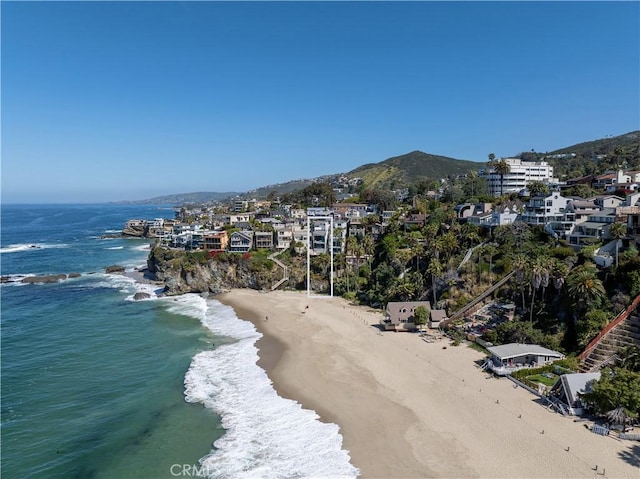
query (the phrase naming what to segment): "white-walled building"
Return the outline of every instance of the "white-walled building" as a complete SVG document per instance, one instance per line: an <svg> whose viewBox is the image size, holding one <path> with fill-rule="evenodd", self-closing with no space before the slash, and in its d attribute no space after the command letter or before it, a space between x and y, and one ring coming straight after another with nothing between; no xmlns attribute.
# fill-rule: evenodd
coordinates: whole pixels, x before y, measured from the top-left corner
<svg viewBox="0 0 640 479"><path fill-rule="evenodd" d="M523 213L520 218L524 222L530 225L543 225L549 222L558 222L564 220L567 206L569 199L562 196L556 192L546 196L532 197L526 205Z"/></svg>
<svg viewBox="0 0 640 479"><path fill-rule="evenodd" d="M507 158L503 160L510 166L510 171L501 178L499 174L492 168L481 170L481 175L487 180L488 194L497 197L503 194L518 193L527 187L527 185L535 181L539 181L548 184L557 184L558 180L554 176L553 167L544 161L530 162L512 158Z"/></svg>

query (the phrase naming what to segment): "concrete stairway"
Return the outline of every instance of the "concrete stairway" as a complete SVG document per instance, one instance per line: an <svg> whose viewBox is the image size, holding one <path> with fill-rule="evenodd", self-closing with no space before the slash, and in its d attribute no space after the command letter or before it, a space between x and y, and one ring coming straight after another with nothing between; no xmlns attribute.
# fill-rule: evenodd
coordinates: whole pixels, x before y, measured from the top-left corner
<svg viewBox="0 0 640 479"><path fill-rule="evenodd" d="M511 272L499 281L491 286L486 290L475 298L469 303L463 307L459 310L453 313L446 321L446 323L462 317L466 313L499 288L512 278L511 277L516 273L515 272Z"/></svg>

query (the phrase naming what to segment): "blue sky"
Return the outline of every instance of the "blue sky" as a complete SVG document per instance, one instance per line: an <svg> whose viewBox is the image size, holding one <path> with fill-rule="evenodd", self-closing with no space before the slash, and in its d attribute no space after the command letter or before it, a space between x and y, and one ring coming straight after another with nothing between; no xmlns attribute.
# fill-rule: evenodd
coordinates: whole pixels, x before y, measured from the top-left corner
<svg viewBox="0 0 640 479"><path fill-rule="evenodd" d="M2 2L2 202L96 202L143 199L165 194L201 191L241 191L295 179L341 172L415 150L481 162L492 152L501 157L532 149L544 151L640 129L640 3L634 2L42 2Z"/></svg>

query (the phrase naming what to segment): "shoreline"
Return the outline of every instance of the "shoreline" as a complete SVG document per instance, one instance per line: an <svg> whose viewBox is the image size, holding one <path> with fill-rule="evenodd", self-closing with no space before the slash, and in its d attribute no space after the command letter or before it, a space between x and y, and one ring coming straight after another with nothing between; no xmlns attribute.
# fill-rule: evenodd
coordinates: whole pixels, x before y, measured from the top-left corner
<svg viewBox="0 0 640 479"><path fill-rule="evenodd" d="M349 304L341 298L307 298L305 293L287 291L261 292L250 290L232 290L216 296L217 300L233 308L240 319L251 321L263 336L257 343L260 367L264 368L278 394L315 411L323 421L337 424L353 465L359 469L362 478L405 478L538 477L543 478L636 477L640 460L633 441L619 441L591 433L581 423L547 410L535 396L505 379L498 379L481 371L474 363L485 355L463 345L453 348L447 340L427 344L411 333L380 332L377 326L382 312Z"/></svg>

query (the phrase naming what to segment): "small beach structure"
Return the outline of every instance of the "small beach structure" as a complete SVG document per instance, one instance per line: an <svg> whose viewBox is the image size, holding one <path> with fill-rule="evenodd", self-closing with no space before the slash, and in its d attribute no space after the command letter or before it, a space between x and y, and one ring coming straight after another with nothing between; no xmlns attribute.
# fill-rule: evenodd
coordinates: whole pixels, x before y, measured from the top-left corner
<svg viewBox="0 0 640 479"><path fill-rule="evenodd" d="M446 311L444 310L435 309L430 311L430 315L429 324L429 328L433 329L437 329L442 321L447 319Z"/></svg>
<svg viewBox="0 0 640 479"><path fill-rule="evenodd" d="M380 323L384 330L401 331L415 331L417 328L414 319L415 311L418 307L422 306L426 308L428 313L431 309L431 305L429 301L415 301L413 302L391 302L387 303L384 317L380 322Z"/></svg>
<svg viewBox="0 0 640 479"><path fill-rule="evenodd" d="M581 396L586 393L591 391L591 383L600 379L600 371L593 373L582 373L562 374L559 379L550 391L550 395L558 399L563 405L570 415L579 415L583 414L585 406L581 400Z"/></svg>
<svg viewBox="0 0 640 479"><path fill-rule="evenodd" d="M491 356L487 361L486 366L499 376L508 375L517 370L529 367L539 367L559 359L565 358L563 354L543 347L538 345L530 344L511 343L506 345L492 346L487 348Z"/></svg>

